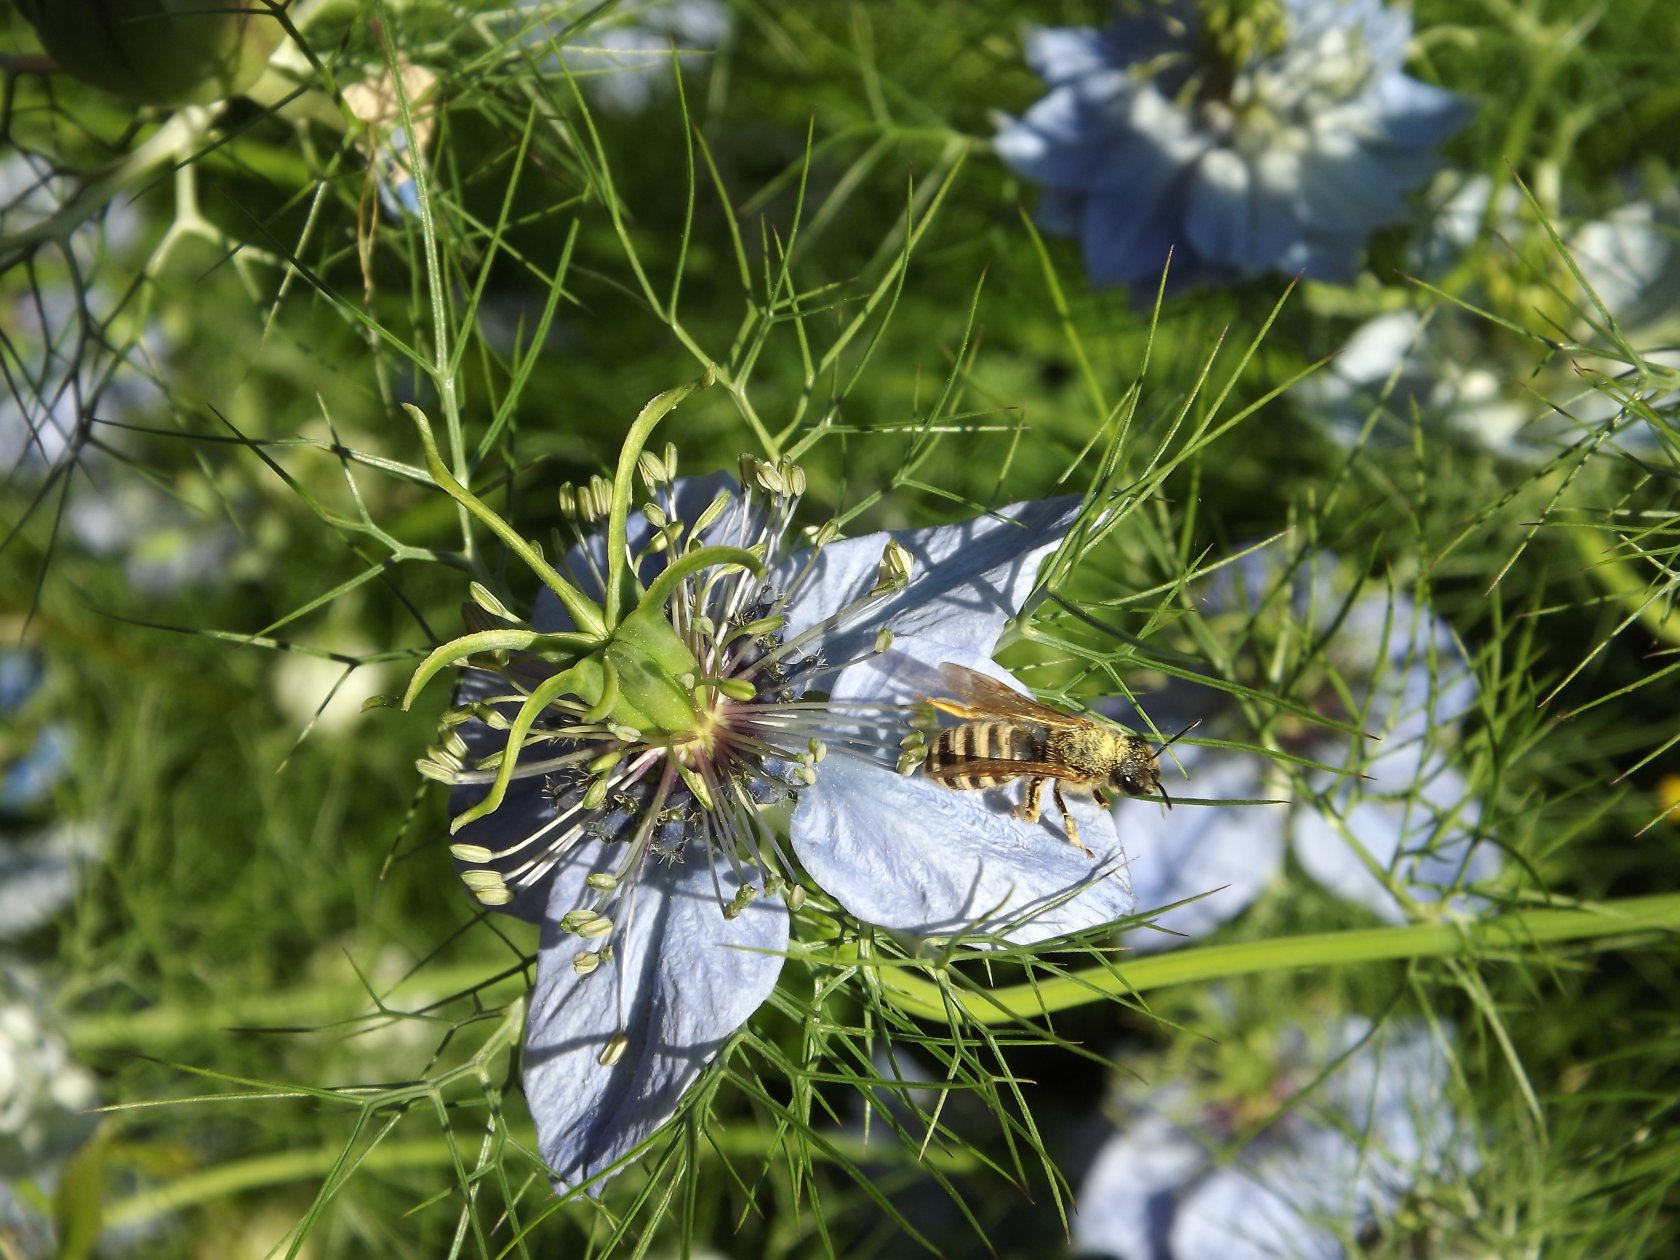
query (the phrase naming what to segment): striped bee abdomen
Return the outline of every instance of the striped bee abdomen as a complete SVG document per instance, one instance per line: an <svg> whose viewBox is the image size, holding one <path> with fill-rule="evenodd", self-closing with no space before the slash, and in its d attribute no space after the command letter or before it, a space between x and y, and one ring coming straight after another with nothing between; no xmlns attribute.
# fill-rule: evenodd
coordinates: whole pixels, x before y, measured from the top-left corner
<svg viewBox="0 0 1680 1260"><path fill-rule="evenodd" d="M1004 786L1017 776L991 773L973 774L967 768L977 761L1040 761L1043 756L1042 740L1031 729L1016 721L1001 719L977 719L939 730L925 761L925 774L937 783L954 790L979 790Z"/></svg>

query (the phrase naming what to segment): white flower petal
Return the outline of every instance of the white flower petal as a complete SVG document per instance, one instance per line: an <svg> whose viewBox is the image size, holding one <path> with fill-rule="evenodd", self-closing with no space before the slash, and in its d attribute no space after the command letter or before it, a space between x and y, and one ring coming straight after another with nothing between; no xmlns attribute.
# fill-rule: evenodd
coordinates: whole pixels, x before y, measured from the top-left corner
<svg viewBox="0 0 1680 1260"><path fill-rule="evenodd" d="M1147 1114L1105 1143L1080 1188L1071 1234L1077 1251L1121 1257L1130 1260L1145 1260L1165 1254L1167 1236L1181 1188L1192 1183L1208 1166L1211 1158L1205 1148L1168 1119L1163 1110Z"/></svg>
<svg viewBox="0 0 1680 1260"><path fill-rule="evenodd" d="M1112 68L1112 52L1101 32L1091 28L1034 27L1027 28L1024 38L1025 58L1032 71L1051 85L1077 79Z"/></svg>
<svg viewBox="0 0 1680 1260"><path fill-rule="evenodd" d="M75 856L65 845L52 842L24 844L9 838L0 838L0 939L8 939L26 934L43 924L72 900L75 892Z"/></svg>
<svg viewBox="0 0 1680 1260"><path fill-rule="evenodd" d="M1331 1175L1328 1168L1307 1169L1273 1160L1256 1170L1238 1166L1219 1168L1190 1190L1173 1221L1167 1253L1177 1260L1338 1260L1346 1254L1336 1235L1313 1221L1314 1185L1298 1181L1301 1174ZM1352 1150L1350 1141L1338 1134L1327 1135ZM1314 1152L1328 1157L1333 1150Z"/></svg>
<svg viewBox="0 0 1680 1260"><path fill-rule="evenodd" d="M1315 810L1301 810L1293 828L1294 853L1309 876L1345 900L1359 903L1391 923L1404 922L1406 915L1390 888L1390 881L1416 901L1431 902L1445 891L1496 876L1500 866L1497 850L1490 844L1471 845L1480 807L1467 797L1466 781L1441 757L1430 761L1420 789L1414 781L1401 784L1377 782L1374 787L1401 794L1396 798L1370 797L1347 806L1340 824ZM1346 837L1351 835L1379 867L1390 872L1387 881L1370 870Z"/></svg>
<svg viewBox="0 0 1680 1260"><path fill-rule="evenodd" d="M796 636L865 596L875 584L883 551L890 538L908 550L914 561L909 585L870 609L868 616L848 618L821 638L822 650L831 663L855 661L836 676L831 695L836 699L904 703L939 687L937 665L947 660L996 673L989 659L1000 634L1034 589L1039 563L1059 542L1075 518L1078 500L1064 498L1013 505L997 513L946 526L875 534L831 544L820 553L805 584L789 606L787 635ZM895 637L891 651L879 655L872 650L879 627L887 626Z"/></svg>
<svg viewBox="0 0 1680 1260"><path fill-rule="evenodd" d="M577 863L555 879L528 1016L524 1064L524 1089L537 1126L541 1152L563 1189L595 1176L634 1148L674 1114L681 1097L723 1045L774 989L788 941L788 912L780 900L756 900L733 921L724 919L713 883L712 858L692 849L687 862L646 872L636 892L633 910L611 936L617 959L580 978L572 960L594 944L558 928L558 918L580 905L586 868ZM598 1063L603 1050L622 1025L629 1041L621 1059L609 1068ZM613 846L595 846L593 870L606 871L621 857ZM726 868L717 872L725 900L739 887Z"/></svg>
<svg viewBox="0 0 1680 1260"><path fill-rule="evenodd" d="M1112 817L1087 797L1067 797L1083 841L1097 856L1091 857L1067 842L1047 787L1042 818L1034 825L1009 817L1010 803L1019 800L1024 784L997 792L954 792L918 774L907 777L847 756L832 756L822 765L816 785L802 793L789 830L798 856L817 883L857 917L892 929L927 935L947 935L971 929L1000 933L1014 943L1028 944L1126 917L1135 907Z"/></svg>
<svg viewBox="0 0 1680 1260"><path fill-rule="evenodd" d="M1172 811L1128 808L1117 804L1117 827L1128 858L1133 890L1144 912L1194 897L1194 901L1148 918L1162 930L1142 925L1127 932L1123 943L1137 951L1151 951L1195 940L1241 913L1279 873L1284 849L1285 807L1273 805L1217 806L1180 805ZM1262 796L1261 762L1253 758L1223 752L1186 761L1191 777L1188 790L1196 796L1223 799L1256 799Z"/></svg>

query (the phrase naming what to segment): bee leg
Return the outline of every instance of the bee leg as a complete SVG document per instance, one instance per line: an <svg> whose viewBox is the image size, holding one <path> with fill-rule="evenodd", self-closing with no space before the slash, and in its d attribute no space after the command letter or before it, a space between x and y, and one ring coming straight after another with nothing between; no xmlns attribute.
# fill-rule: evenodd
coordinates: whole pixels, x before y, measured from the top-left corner
<svg viewBox="0 0 1680 1260"><path fill-rule="evenodd" d="M1011 810L1011 817L1030 823L1036 822L1040 816L1043 791L1046 780L1042 776L1029 779L1023 803Z"/></svg>
<svg viewBox="0 0 1680 1260"><path fill-rule="evenodd" d="M1078 826L1068 807L1059 783L1053 787L1053 796L1060 813L1066 836L1069 842L1080 849L1089 857L1095 857L1094 852L1082 843Z"/></svg>

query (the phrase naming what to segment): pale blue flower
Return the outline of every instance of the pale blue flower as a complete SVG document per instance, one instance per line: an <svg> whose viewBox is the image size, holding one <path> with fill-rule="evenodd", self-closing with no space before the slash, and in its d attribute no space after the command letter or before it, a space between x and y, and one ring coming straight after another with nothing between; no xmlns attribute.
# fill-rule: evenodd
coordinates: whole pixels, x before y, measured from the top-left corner
<svg viewBox="0 0 1680 1260"><path fill-rule="evenodd" d="M1172 251L1172 284L1221 284L1268 271L1342 282L1354 277L1372 231L1407 219L1406 194L1436 169L1435 147L1463 124L1468 111L1462 98L1403 74L1412 18L1372 0L1282 0L1275 12L1244 10L1247 43L1209 35L1200 7L1187 3L1116 22L1103 31L1085 28L1034 29L1027 37L1027 60L1051 90L1021 118L1005 123L994 142L1000 157L1023 177L1046 186L1036 214L1046 230L1080 239L1088 272L1097 283L1154 283Z"/></svg>
<svg viewBox="0 0 1680 1260"><path fill-rule="evenodd" d="M25 821L24 827L0 826L0 940L23 936L50 920L74 895L78 866L95 858L102 847L97 830L79 822L58 819L38 821L56 789L70 773L73 738L68 722L29 713L29 705L40 694L45 675L38 654L23 649L0 650L0 819Z"/></svg>
<svg viewBox="0 0 1680 1260"><path fill-rule="evenodd" d="M1136 1260L1273 1260L1284 1256L1335 1258L1356 1252L1360 1233L1390 1216L1419 1180L1471 1174L1481 1165L1475 1142L1445 1099L1453 1078L1447 1049L1423 1023L1393 1022L1376 1029L1364 1018L1350 1017L1316 1036L1298 1032L1283 1038L1270 1082L1258 1099L1199 1098L1186 1083L1129 1091L1119 1104L1131 1111L1123 1128L1103 1145L1079 1192L1072 1233L1080 1252ZM1279 1113L1253 1140L1231 1149L1252 1122L1256 1105Z"/></svg>
<svg viewBox="0 0 1680 1260"><path fill-rule="evenodd" d="M1278 640L1318 647L1307 676L1322 679L1306 702L1316 713L1354 724L1374 740L1289 720L1280 738L1286 751L1343 770L1305 772L1305 793L1291 800L1290 781L1274 761L1224 750L1185 749L1180 754L1190 779L1185 794L1212 800L1288 800L1285 804L1185 806L1166 818L1154 811L1129 811L1121 823L1135 891L1145 909L1200 898L1150 919L1179 937L1141 927L1128 934L1127 945L1147 951L1201 935L1238 914L1281 874L1286 849L1317 883L1392 923L1407 919L1406 901L1466 908L1479 902L1463 890L1496 877L1501 865L1497 847L1475 835L1481 809L1450 754L1460 724L1477 699L1475 677L1447 625L1403 593L1372 589L1352 596L1342 567L1327 553L1307 558L1287 576L1267 553L1255 553L1222 572L1207 598L1203 614L1254 643L1253 652L1267 655Z"/></svg>
<svg viewBox="0 0 1680 1260"><path fill-rule="evenodd" d="M46 674L37 653L21 649L0 649L0 814L25 814L45 803L70 770L71 733L67 724L57 720L38 721L27 717L24 709L39 693Z"/></svg>
<svg viewBox="0 0 1680 1260"><path fill-rule="evenodd" d="M838 540L824 530L813 550L789 546L800 473L747 460L749 492L722 478L687 480L661 490L628 539L644 583L663 571L669 554L702 545L764 548L766 577L740 569L682 583L667 607L670 620L719 683L707 702L708 740L683 752L639 743L636 731L528 745L501 808L461 829L454 850L479 898L544 924L527 1028L524 1082L545 1159L565 1188L602 1174L670 1118L687 1088L774 988L789 943L790 912L803 901L799 871L860 920L921 936L979 932L1024 944L1123 918L1134 906L1111 816L1088 801L1073 806L1092 859L1063 838L1058 819L1019 824L991 793L956 793L898 770L906 721L919 695L940 689L938 665L951 661L1007 680L990 656L1001 632L1032 591L1038 566L1074 520L1074 502L1025 503L953 525ZM455 811L476 801L489 774L469 769L504 746L506 734L475 719L458 728ZM567 559L580 586L599 591L605 551L593 536ZM464 685L463 700L509 702L510 680L477 672ZM593 804L580 766L617 755ZM565 628L557 601L540 597L531 622L540 629Z"/></svg>
<svg viewBox="0 0 1680 1260"><path fill-rule="evenodd" d="M1586 285L1636 344L1661 346L1643 355L1649 379L1622 363L1581 352L1543 363L1532 348L1517 344L1475 313L1445 302L1431 310L1386 312L1357 327L1330 366L1298 384L1290 396L1308 416L1326 423L1331 436L1346 442L1369 430L1374 442L1410 442L1414 424L1449 430L1500 456L1533 461L1591 429L1614 425L1630 442L1649 440L1648 427L1624 423L1629 413L1615 395L1582 380L1583 367L1624 382L1627 393L1651 407L1673 408L1680 355L1671 349L1680 287L1680 249L1675 248L1675 209L1639 200L1559 232ZM1492 234L1501 283L1508 283L1512 272L1506 256L1544 232L1519 188L1479 175L1463 178L1433 218L1410 265L1416 273L1438 283L1461 264L1484 234ZM1574 295L1575 318L1569 334L1586 344L1603 343L1602 316L1584 289ZM1578 285L1555 259L1555 280L1567 293ZM1490 297L1472 288L1466 300L1488 306ZM1551 298L1549 287L1536 283L1536 302ZM1540 247L1552 255L1557 247L1547 239Z"/></svg>
<svg viewBox="0 0 1680 1260"><path fill-rule="evenodd" d="M8 813L24 813L47 801L57 785L68 774L73 735L65 722L50 722L34 732L28 748L19 755L9 760L0 776L0 811Z"/></svg>
<svg viewBox="0 0 1680 1260"><path fill-rule="evenodd" d="M595 106L623 117L640 113L661 93L671 89L673 53L683 67L700 64L728 37L731 24L729 9L721 0L631 0L606 8L586 0L526 0L522 8L542 19L524 26L522 38L535 47L551 44L568 72L577 78Z"/></svg>
<svg viewBox="0 0 1680 1260"><path fill-rule="evenodd" d="M24 705L39 689L46 675L39 654L26 650L9 648L0 650L0 716L9 716Z"/></svg>
<svg viewBox="0 0 1680 1260"><path fill-rule="evenodd" d="M46 987L33 971L0 957L0 1255L25 1257L59 1255L54 1218L40 1206L50 1203L64 1162L95 1133L97 1118L89 1112L99 1101L93 1075L73 1060L48 1005Z"/></svg>
<svg viewBox="0 0 1680 1260"><path fill-rule="evenodd" d="M1378 316L1358 327L1330 365L1297 385L1290 396L1307 416L1327 424L1330 435L1348 444L1365 432L1374 415L1369 440L1388 446L1410 443L1414 424L1447 425L1489 450L1512 452L1538 410L1533 399L1514 392L1510 376L1490 364L1487 329L1461 309L1442 306L1426 315L1407 309Z"/></svg>
<svg viewBox="0 0 1680 1260"><path fill-rule="evenodd" d="M122 561L125 580L136 593L154 597L226 581L247 541L228 517L238 515L239 505L219 502L191 475L176 477L173 495L105 460L85 460L83 470L90 484L74 497L65 515L69 535L90 553ZM202 506L191 501L194 497L208 501Z"/></svg>
<svg viewBox="0 0 1680 1260"><path fill-rule="evenodd" d="M104 261L133 249L140 232L140 217L135 208L119 199L97 220L86 221L62 240L43 245L0 277L0 476L14 483L58 468L73 453L80 453L97 420L117 420L162 396L142 368L150 350L141 339L119 345L111 329L128 297L126 286L112 286L104 280ZM75 195L77 182L44 168L34 156L15 152L0 160L0 239L41 225Z"/></svg>
<svg viewBox="0 0 1680 1260"><path fill-rule="evenodd" d="M43 985L30 971L0 959L0 1180L29 1178L44 1172L90 1136L97 1119L87 1114L97 1100L92 1075L75 1063L51 1018Z"/></svg>

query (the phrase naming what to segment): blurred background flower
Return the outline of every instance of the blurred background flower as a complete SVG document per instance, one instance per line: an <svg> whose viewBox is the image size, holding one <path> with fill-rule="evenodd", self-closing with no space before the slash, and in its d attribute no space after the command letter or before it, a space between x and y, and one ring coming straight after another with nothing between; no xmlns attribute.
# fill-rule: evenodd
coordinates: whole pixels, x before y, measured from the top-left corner
<svg viewBox="0 0 1680 1260"><path fill-rule="evenodd" d="M423 156L429 150L437 127L436 74L428 68L399 57L402 99L398 96L396 79L386 69L359 83L344 88L344 104L367 131L357 142L369 159L370 171L382 209L394 219L419 213L419 196L413 168L416 152ZM419 143L411 143L408 129L402 125L402 107L405 100Z"/></svg>
<svg viewBox="0 0 1680 1260"><path fill-rule="evenodd" d="M0 961L0 1176L10 1179L39 1178L89 1137L97 1122L88 1112L97 1101L94 1077L71 1059L64 1039L55 1031L40 979L18 964Z"/></svg>
<svg viewBox="0 0 1680 1260"><path fill-rule="evenodd" d="M1477 699L1476 679L1446 624L1401 591L1351 588L1346 566L1328 553L1308 554L1287 566L1269 550L1251 553L1213 578L1201 613L1226 641L1246 643L1238 669L1260 686L1260 665L1310 679L1311 712L1364 734L1283 716L1271 736L1280 753L1336 769L1303 769L1293 778L1284 763L1222 749L1183 748L1189 796L1280 804L1186 805L1167 816L1163 811L1130 809L1118 820L1140 906L1159 907L1197 897L1154 918L1168 933L1141 927L1126 934L1128 946L1148 951L1201 935L1238 914L1283 873L1286 851L1320 886L1390 922L1404 922L1413 903L1473 904L1460 890L1499 873L1498 849L1476 839L1480 805L1451 757L1460 724ZM1216 733L1235 715L1215 711L1201 730Z"/></svg>
<svg viewBox="0 0 1680 1260"><path fill-rule="evenodd" d="M134 250L141 232L140 216L132 207L119 203L29 252L27 265L9 267L0 276L0 382L0 466L8 479L38 476L84 446L97 419L114 419L161 396L144 369L151 350L140 338L126 335L128 295L107 281L106 261ZM0 239L41 227L73 199L78 183L35 156L15 151L0 160Z"/></svg>
<svg viewBox="0 0 1680 1260"><path fill-rule="evenodd" d="M77 866L97 858L104 846L101 831L86 822L59 816L52 806L55 793L71 774L75 743L69 723L55 714L44 690L45 669L39 653L24 649L0 649L0 940L24 936L50 920L69 903L75 891Z"/></svg>
<svg viewBox="0 0 1680 1260"><path fill-rule="evenodd" d="M1377 315L1355 328L1333 361L1290 391L1297 406L1339 440L1350 443L1362 433L1380 444L1410 443L1414 423L1453 434L1497 455L1533 463L1595 428L1615 426L1625 442L1649 443L1649 429L1641 422L1620 423L1628 411L1611 390L1594 388L1582 371L1601 373L1649 406L1663 406L1679 384L1680 354L1672 349L1680 300L1680 211L1669 200L1634 199L1597 218L1556 228L1580 275L1570 272L1533 209L1514 181L1497 185L1485 175L1451 176L1455 189L1420 238L1410 264L1420 277L1477 306L1509 312L1533 325L1536 336L1527 345L1496 334L1495 326L1466 308L1442 299L1427 310L1406 309ZM1620 358L1599 303L1643 360L1639 366ZM1557 354L1551 340L1562 335L1606 352Z"/></svg>
<svg viewBox="0 0 1680 1260"><path fill-rule="evenodd" d="M1392 1216L1410 1189L1425 1179L1465 1177L1481 1165L1477 1145L1448 1100L1453 1079L1449 1040L1426 1024L1395 1020L1380 1026L1350 1015L1318 1029L1288 1029L1261 1047L1253 1036L1230 1048L1231 1072L1216 1082L1177 1080L1165 1086L1143 1082L1120 1087L1111 1104L1116 1130L1101 1148L1078 1193L1072 1233L1080 1252L1132 1260L1271 1260L1283 1256L1335 1257L1359 1253L1363 1233Z"/></svg>
<svg viewBox="0 0 1680 1260"><path fill-rule="evenodd" d="M1354 278L1372 232L1408 218L1407 193L1436 169L1435 147L1463 124L1470 112L1463 98L1403 74L1411 32L1411 14L1367 0L1291 0L1254 6L1210 0L1118 20L1106 29L1040 28L1027 35L1027 62L1051 90L1019 119L1005 120L994 142L999 156L1021 176L1046 187L1035 214L1044 229L1080 240L1088 273L1097 283L1153 285L1172 251L1171 285L1220 284L1271 272L1342 282Z"/></svg>
<svg viewBox="0 0 1680 1260"><path fill-rule="evenodd" d="M522 39L535 53L552 50L543 67L550 73L560 74L560 64L577 79L593 105L616 115L632 115L640 112L673 85L672 54L685 69L705 62L730 34L730 9L720 0L632 0L609 7L572 0L522 0Z"/></svg>

